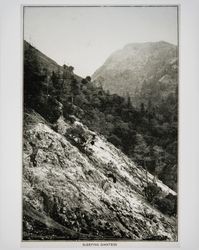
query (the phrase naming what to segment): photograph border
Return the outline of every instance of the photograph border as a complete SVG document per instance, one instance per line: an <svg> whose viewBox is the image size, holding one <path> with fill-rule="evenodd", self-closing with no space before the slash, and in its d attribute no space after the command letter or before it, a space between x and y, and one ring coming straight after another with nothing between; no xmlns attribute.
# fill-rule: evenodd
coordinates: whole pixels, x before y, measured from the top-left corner
<svg viewBox="0 0 199 250"><path fill-rule="evenodd" d="M1 119L0 121L4 121L1 124L0 131L2 140L1 147L1 161L3 168L1 166L1 185L0 198L2 202L6 199L1 197L9 196L15 188L17 190L13 193L17 195L14 198L11 194L12 201L4 204L0 202L0 215L3 223L1 224L0 231L0 246L4 249L9 249L6 247L15 246L15 249L19 249L21 246L25 247L56 247L56 244L52 246L52 242L49 242L51 246L48 245L48 242L39 243L38 241L39 245L35 244L35 242L30 245L25 243L20 244L19 240L19 222L22 218L17 218L16 220L10 221L9 220L8 216L4 216L3 212L8 211L8 212L12 211L11 206L12 202L14 207L15 205L17 209L16 215L19 215L20 210L21 206L16 198L22 197L18 186L19 182L18 177L20 180L20 174L22 174L22 162L20 158L20 153L22 152L22 148L18 148L19 145L23 146L20 140L20 136L22 133L22 129L20 121L22 121L22 115L20 111L22 107L22 74L19 72L22 72L22 63L19 66L19 59L21 63L21 57L23 49L19 38L21 31L21 25L19 19L19 11L22 5L32 5L32 1L17 1L5 0L2 5L2 2L0 3L6 10L11 9L14 5L14 10L9 13L7 20L3 14L3 18L1 33L1 40L0 42L2 55L1 60L1 78L3 85L1 83L0 102L1 100L0 113L1 118L7 118L5 120ZM179 163L178 172L180 168L180 172L178 177L179 216L178 223L179 241L177 245L172 242L157 242L159 243L140 242L141 244L137 242L130 242L131 247L139 247L139 249L149 247L159 248L166 247L172 247L172 249L187 249L188 245L190 248L188 249L197 249L198 246L197 231L196 232L197 227L192 225L193 227L188 226L188 227L184 225L184 232L182 232L182 224L180 220L184 220L183 214L189 215L184 212L181 213L182 205L189 201L197 207L198 207L198 199L190 195L190 199L183 201L184 196L179 195L185 190L187 186L181 187L181 184L186 182L183 178L188 177L192 178L188 180L188 184L193 186L190 188L189 186L188 190L195 191L195 197L196 197L197 186L196 179L198 169L196 169L195 154L199 153L196 148L196 142L191 143L192 148L193 152L183 143L191 142L188 134L187 136L188 129L187 125L192 121L195 121L195 125L198 125L197 109L195 108L192 113L196 118L188 122L185 126L180 123L186 120L185 119L188 115L188 119L193 117L186 112L189 112L186 107L186 110L185 114L179 116L179 120L180 132L178 140L179 146ZM180 43L183 46L180 48L179 62L180 66L179 75L180 79L179 80L179 105L181 108L186 106L182 102L186 96L186 92L189 90L192 96L188 95L188 102L190 102L187 107L193 107L193 105L198 104L198 100L199 96L197 91L198 89L196 83L197 78L195 74L191 79L191 88L185 88L185 86L180 84L185 83L184 78L186 79L190 76L190 72L188 72L188 76L185 76L185 73L181 71L187 67L190 70L189 64L188 66L185 61L185 56L189 54L182 52L183 49L185 49L185 43L190 45L193 43L194 45L189 51L194 58L193 48L197 48L196 44L197 38L197 33L196 31L197 25L196 21L198 21L196 14L197 10L196 7L199 7L196 0L189 0L185 1L172 1L172 3L175 2L179 6L180 4L180 16L179 30L184 29L187 31L192 39L192 41L185 39L185 34L183 34L183 39L180 32ZM14 110L20 112L14 114L14 119L16 127L14 138L14 142L13 144L12 139L9 135L7 139L3 132L5 128L9 129L12 127L8 124L11 120L6 117L6 114L11 112L13 107L13 103L9 104L5 99L7 91L11 91L13 93L6 97L13 97L12 101L17 105ZM14 163L18 166L14 171L17 180L9 187L5 183L7 175L9 175L13 169L9 164L8 170L3 169L7 166L7 164L5 157L9 155L9 152L3 150L8 150L6 139L11 142L11 152L16 159L14 162L12 159L7 163ZM184 166L182 159L183 159L182 154L186 152L187 148L193 159L189 155L186 159L186 162L190 161L192 166L188 169L195 170L190 175L185 168L180 166ZM8 60L12 59L13 55L12 53L14 50L16 58L13 61L11 65L15 65L17 67L14 71L13 76L7 77L6 73L10 72L9 71L9 64ZM7 44L15 47L9 50L5 47L6 39L12 37L12 34L9 33L14 31L14 37L17 37L17 42L15 45L13 40ZM190 222L193 223L194 222L193 215L195 219L195 224L199 218L195 208L190 215ZM13 230L10 231L11 235L10 234L11 239L9 238L8 231L9 233L8 227L14 222L14 228L16 231L17 238L13 234ZM182 21L186 23L186 27L180 27L182 18L183 19L187 17L192 18L193 22L186 20ZM13 27L17 27L17 30L12 29L7 33L5 32L5 28L11 28L13 24L13 19L18 21ZM195 132L195 137L198 138L198 132L195 131L196 126L191 126L194 130L190 132L192 140L194 137L193 133ZM195 71L199 63L193 60L191 65ZM9 80L14 80L15 77L17 84L12 90L13 85L11 84ZM171 3L171 1L154 1L150 1L151 2L160 3L164 6L164 3L167 2ZM70 247L67 242L63 242L62 246L57 246L58 247ZM189 23L194 24L195 22L195 27L192 27L192 30L187 28L190 27ZM45 4L50 4L54 1L45 1ZM82 245L78 243L75 243L75 246L81 247ZM122 245L118 244L118 247L125 247L128 245ZM184 132L186 132L185 138L182 138L182 132L184 136ZM70 1L62 1L61 5ZM186 231L187 229L192 228L193 232L191 231ZM188 238L182 238L188 233ZM4 60L6 55L8 55L8 59ZM11 14L15 15L12 20ZM187 192L185 192L185 196L187 199ZM130 1L131 3L133 2L138 3L137 1ZM149 2L149 1L144 1L138 1L140 2ZM14 218L12 214L10 220ZM3 227L5 227L5 232L3 232ZM14 239L18 239L17 241L11 241ZM2 145L4 143L5 147L4 149ZM17 146L17 148L14 149L13 146ZM10 180L14 180L13 176ZM193 240L192 236L195 236L194 240ZM189 219L184 221L189 222ZM124 3L129 1L122 1ZM83 2L89 2L88 0ZM158 243L161 246L157 246ZM38 3L42 1L37 1ZM6 222L9 222L7 225ZM190 206L186 206L186 208Z"/></svg>
<svg viewBox="0 0 199 250"><path fill-rule="evenodd" d="M80 4L76 5L71 4L71 5L56 4L50 5L44 4L38 5L40 4L21 4L22 32L22 51L24 51L24 11L26 7L30 7L36 8L40 7L44 8L62 7L71 8L80 7L84 8L100 7L98 8L105 7L124 7L128 8L153 7L177 7L177 44L178 64L177 62L178 68L178 91L177 95L178 99L178 106L177 110L178 114L178 133L177 140L178 138L177 149L177 160L178 158L177 165L179 162L179 152L178 154L179 148L179 89L180 85L179 78L179 67L180 47L180 43L179 39L180 35L180 28L179 24L180 20L180 5L174 4L153 4L155 5L149 4L135 4L137 5L132 4L124 5L125 4L115 5L111 4L83 5ZM31 244L31 243L40 245L40 243L49 245L53 244L57 245L61 244L66 244L72 247L75 241L75 245L86 246L91 246L93 243L93 246L102 246L101 244L106 243L112 246L118 245L118 244L127 246L132 243L134 244L136 243L140 244L144 243L144 244L148 243L156 245L161 244L164 246L179 246L179 184L178 180L179 174L179 165L177 168L177 240L172 242L162 241L147 241L139 240L135 241L131 240L114 240L110 241L104 240L92 240L86 241L76 240L78 241L70 240L43 240L45 241L37 240L23 240L23 229L22 227L21 237L22 245L27 246ZM24 53L22 53L22 66L24 61ZM23 192L23 183L21 183L21 192ZM23 217L23 208L22 210L22 219ZM23 206L23 199L22 202L21 206ZM22 105L22 110L24 108ZM23 71L22 74L23 77ZM23 94L22 97L23 100ZM23 142L23 136L22 139ZM23 156L23 151L22 154Z"/></svg>

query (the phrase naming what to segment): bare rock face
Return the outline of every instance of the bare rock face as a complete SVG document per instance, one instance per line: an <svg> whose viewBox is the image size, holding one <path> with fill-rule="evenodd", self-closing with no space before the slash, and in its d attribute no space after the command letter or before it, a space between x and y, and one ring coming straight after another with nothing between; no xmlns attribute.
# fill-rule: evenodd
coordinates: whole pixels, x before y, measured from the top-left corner
<svg viewBox="0 0 199 250"><path fill-rule="evenodd" d="M71 139L71 131L74 125L66 122L61 118L55 126L51 127L36 113L30 112L25 115L24 124L23 181L23 240L72 240L106 239L117 240L121 239L136 240L159 240L176 241L176 218L167 216L163 214L147 201L144 194L144 187L146 183L152 183L154 179L152 175L139 168L126 156L122 152L106 141L103 136L97 135L94 145L90 144L85 147L81 147L75 139ZM176 193L161 182L157 180L157 185L161 191L162 196L170 195L175 198ZM92 132L82 124L86 137Z"/></svg>
<svg viewBox="0 0 199 250"><path fill-rule="evenodd" d="M145 84L150 82L155 83L167 73L171 79L173 85L177 85L177 77L176 73L178 60L177 59L177 46L161 41L159 42L139 43L135 43L126 45L123 49L117 51L110 55L105 62L100 68L96 70L91 79L96 82L97 85L102 85L104 89L116 94L126 96L127 93L132 97L136 96L138 92L142 89L142 93L146 87Z"/></svg>

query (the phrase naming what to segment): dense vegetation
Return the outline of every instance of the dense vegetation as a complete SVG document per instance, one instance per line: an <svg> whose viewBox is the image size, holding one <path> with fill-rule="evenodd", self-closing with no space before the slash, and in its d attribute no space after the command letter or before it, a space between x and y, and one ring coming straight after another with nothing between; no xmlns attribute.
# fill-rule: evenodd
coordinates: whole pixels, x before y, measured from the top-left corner
<svg viewBox="0 0 199 250"><path fill-rule="evenodd" d="M136 162L141 167L143 167L155 175L170 187L176 190L177 176L177 101L175 95L171 95L161 101L159 106L149 101L147 103L141 102L139 107L133 107L131 97L122 97L115 94L111 94L100 87L96 87L89 76L84 79L77 76L73 73L73 67L64 65L53 70L48 68L43 64L38 56L38 51L30 45L25 42L24 55L24 104L26 108L32 108L42 115L51 123L55 123L62 113L65 119L69 119L69 115L75 115L85 124L91 129L102 134L112 143L119 148Z"/></svg>

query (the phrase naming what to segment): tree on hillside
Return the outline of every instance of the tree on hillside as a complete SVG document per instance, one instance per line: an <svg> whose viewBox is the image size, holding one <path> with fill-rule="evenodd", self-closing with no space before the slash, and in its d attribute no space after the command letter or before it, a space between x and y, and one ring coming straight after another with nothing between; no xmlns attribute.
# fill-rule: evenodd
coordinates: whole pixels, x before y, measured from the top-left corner
<svg viewBox="0 0 199 250"><path fill-rule="evenodd" d="M150 151L149 147L146 143L142 135L138 133L136 135L136 141L134 149L133 156L134 160L140 165L144 167L144 169L147 169L147 162L150 161L149 153Z"/></svg>
<svg viewBox="0 0 199 250"><path fill-rule="evenodd" d="M24 104L28 106L34 108L36 100L36 99L40 94L42 85L42 81L46 78L45 77L42 73L37 54L34 48L29 44L25 44L24 51Z"/></svg>
<svg viewBox="0 0 199 250"><path fill-rule="evenodd" d="M145 107L144 103L141 103L140 106L140 110L141 114L144 114L145 112Z"/></svg>
<svg viewBox="0 0 199 250"><path fill-rule="evenodd" d="M78 81L74 78L72 79L74 80L72 80L70 85L71 89L72 104L75 100L75 97L80 94L80 85Z"/></svg>
<svg viewBox="0 0 199 250"><path fill-rule="evenodd" d="M69 66L68 68L69 72L73 74L74 68L73 66Z"/></svg>
<svg viewBox="0 0 199 250"><path fill-rule="evenodd" d="M86 76L85 80L88 82L92 81L91 80L91 77L90 76Z"/></svg>
<svg viewBox="0 0 199 250"><path fill-rule="evenodd" d="M165 165L164 160L165 153L163 149L162 148L162 147L155 145L153 148L153 152L155 163L155 174L158 175L161 173Z"/></svg>

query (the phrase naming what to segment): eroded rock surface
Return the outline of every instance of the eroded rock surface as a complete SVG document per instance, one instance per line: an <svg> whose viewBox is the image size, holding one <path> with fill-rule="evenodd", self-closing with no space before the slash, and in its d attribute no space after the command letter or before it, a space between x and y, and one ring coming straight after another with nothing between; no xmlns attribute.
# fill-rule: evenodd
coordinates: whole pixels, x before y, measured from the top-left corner
<svg viewBox="0 0 199 250"><path fill-rule="evenodd" d="M130 159L106 140L103 136L97 135L94 145L88 145L85 150L70 140L70 132L73 125L69 123L65 122L63 118L59 119L56 125L47 124L41 116L34 112L25 113L24 126L23 179L23 216L24 220L23 227L23 240L67 240L76 239L80 240L97 239L107 239L118 240L122 239L135 240L164 240L175 241L177 233L176 230L176 218L167 216L163 214L148 202L144 196L143 188L146 182L153 182L153 176L142 169L137 167ZM163 196L170 194L174 196L177 194L158 180L157 184L160 188ZM107 176L112 173L116 179L116 182ZM87 134L91 132L84 126L83 126ZM111 165L107 164L111 161Z"/></svg>

